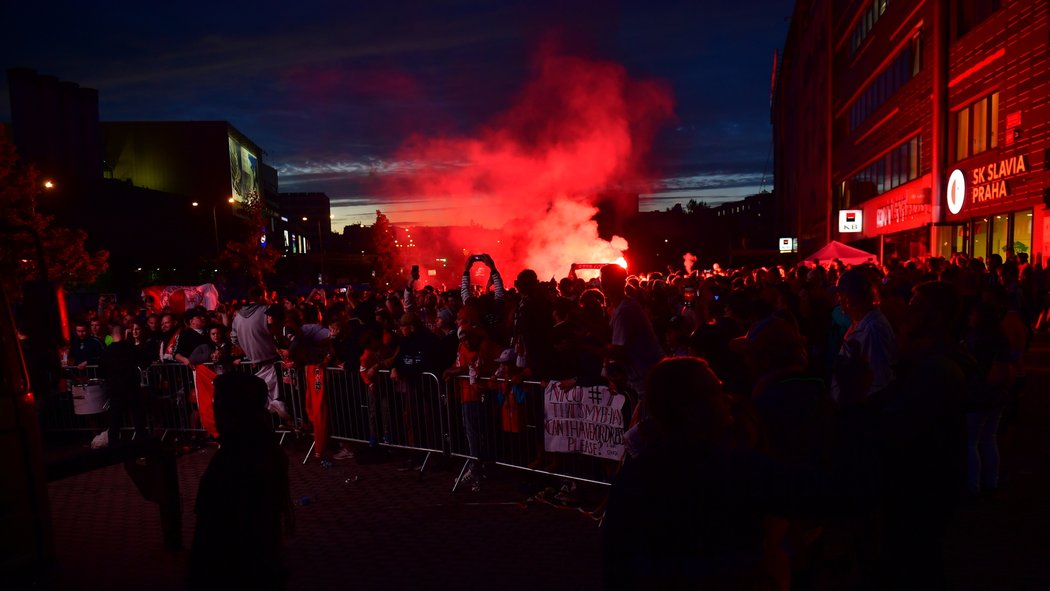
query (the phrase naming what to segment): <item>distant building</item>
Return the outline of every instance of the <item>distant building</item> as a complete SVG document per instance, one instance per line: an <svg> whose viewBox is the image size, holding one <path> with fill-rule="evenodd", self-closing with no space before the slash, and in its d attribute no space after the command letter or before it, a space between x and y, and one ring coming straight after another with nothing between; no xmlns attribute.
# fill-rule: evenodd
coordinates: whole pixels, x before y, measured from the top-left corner
<svg viewBox="0 0 1050 591"><path fill-rule="evenodd" d="M288 223L286 231L290 235L284 240L294 253L303 253L327 247L331 250L331 210L329 197L324 192L303 192L301 193L280 193L278 199L279 210ZM291 238L295 233L302 237L302 243Z"/></svg>
<svg viewBox="0 0 1050 591"><path fill-rule="evenodd" d="M901 258L927 254L948 256L957 251L983 258L1015 252L1050 254L1047 208L1050 203L1050 112L1047 108L1050 89L1050 0L931 0L919 3L896 0L799 0L796 7L776 84L773 112L775 133L776 193L781 197L782 229L800 237L800 251L805 255L826 222L826 236ZM840 231L839 216L853 221L842 226Z"/></svg>

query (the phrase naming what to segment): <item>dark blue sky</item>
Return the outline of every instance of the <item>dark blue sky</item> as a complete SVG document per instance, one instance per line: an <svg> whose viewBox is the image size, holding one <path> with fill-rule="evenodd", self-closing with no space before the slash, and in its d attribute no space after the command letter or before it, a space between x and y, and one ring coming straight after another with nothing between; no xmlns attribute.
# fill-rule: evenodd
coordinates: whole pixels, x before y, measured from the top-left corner
<svg viewBox="0 0 1050 591"><path fill-rule="evenodd" d="M211 1L162 4L116 1L90 2L6 2L0 9L0 66L20 66L99 90L102 120L227 120L266 150L264 160L279 170L282 191L327 191L337 209L335 223L374 220L375 199L362 179L393 166L394 151L410 135L466 134L508 108L529 77L529 65L542 45L555 43L566 53L622 63L632 78L663 80L674 94L675 118L659 134L650 160L660 179L653 198L642 199L644 209L663 208L694 197L716 201L771 186L769 88L773 51L783 45L793 4L791 0L644 2L559 1L501 2L284 2L272 9L261 3ZM0 89L0 118L9 119L6 76ZM397 205L383 205L397 221Z"/></svg>

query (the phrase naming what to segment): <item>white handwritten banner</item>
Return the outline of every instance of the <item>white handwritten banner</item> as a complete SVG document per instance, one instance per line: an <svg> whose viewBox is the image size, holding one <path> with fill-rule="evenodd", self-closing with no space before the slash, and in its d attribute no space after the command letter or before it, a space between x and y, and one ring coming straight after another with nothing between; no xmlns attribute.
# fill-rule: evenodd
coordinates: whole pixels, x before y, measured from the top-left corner
<svg viewBox="0 0 1050 591"><path fill-rule="evenodd" d="M624 454L624 419L622 410L625 402L624 395L614 394L605 386L587 387L576 387L564 392L555 381L551 381L544 394L545 404L544 436L545 451L579 453L607 459L619 460Z"/></svg>

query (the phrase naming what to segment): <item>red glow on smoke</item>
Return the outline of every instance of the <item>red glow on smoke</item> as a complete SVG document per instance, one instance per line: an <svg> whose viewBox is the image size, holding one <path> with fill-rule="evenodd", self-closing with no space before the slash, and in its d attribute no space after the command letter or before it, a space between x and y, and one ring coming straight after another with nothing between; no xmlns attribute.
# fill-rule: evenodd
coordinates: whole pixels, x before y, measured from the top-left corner
<svg viewBox="0 0 1050 591"><path fill-rule="evenodd" d="M418 199L426 203L412 222L420 225L456 227L437 253L436 246L421 245L420 260L468 252L489 252L507 273L530 267L542 277L564 276L572 262L607 262L621 257L628 244L620 237L602 241L593 220L599 194L612 192L641 193L649 186L644 166L655 132L673 116L672 94L663 83L629 78L624 68L614 63L545 53L536 61L535 72L513 106L468 137L412 137L395 157L405 170L387 179L382 191L389 196ZM479 233L470 231L471 225L500 230L500 244L479 241Z"/></svg>

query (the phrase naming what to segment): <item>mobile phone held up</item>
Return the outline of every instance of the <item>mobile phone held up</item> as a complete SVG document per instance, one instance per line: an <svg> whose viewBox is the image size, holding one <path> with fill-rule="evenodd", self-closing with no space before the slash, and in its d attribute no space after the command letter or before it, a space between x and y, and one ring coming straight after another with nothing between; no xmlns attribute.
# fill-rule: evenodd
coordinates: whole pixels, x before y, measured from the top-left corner
<svg viewBox="0 0 1050 591"><path fill-rule="evenodd" d="M419 266L414 264L411 268L411 277L414 279L418 279L420 275L419 272Z"/></svg>

